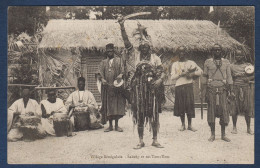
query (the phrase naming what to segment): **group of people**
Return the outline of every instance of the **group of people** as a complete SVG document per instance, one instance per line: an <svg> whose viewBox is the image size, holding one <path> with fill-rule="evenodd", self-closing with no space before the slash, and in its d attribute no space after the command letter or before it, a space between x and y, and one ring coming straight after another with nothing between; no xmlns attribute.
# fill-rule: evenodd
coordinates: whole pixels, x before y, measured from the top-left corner
<svg viewBox="0 0 260 168"><path fill-rule="evenodd" d="M93 95L89 90L85 90L85 78L79 76L78 81L78 89L70 94L64 104L63 99L57 98L56 91L55 89L47 89L47 99L42 101L38 105L37 101L30 98L30 91L31 91L29 87L24 87L22 93L22 98L16 101L9 107L8 112L8 141L16 141L24 138L24 129L21 129L21 125L22 125L28 121L29 125L35 121L31 121L30 116L33 116L36 123L35 128L35 136L33 137L26 137L26 140L31 140L35 138L43 138L47 135L51 135L55 136L56 134L54 127L54 114L64 114L68 120L68 124L63 126L68 127L68 132L71 131L76 130L75 124L75 117L78 117L72 112L78 109L84 110L86 108L85 112L89 114L89 121L84 121L89 123L90 129L94 129L103 128L103 126L100 122L98 110L98 106L95 99ZM40 118L40 122L37 123L37 118ZM76 135L71 133L69 136Z"/></svg>
<svg viewBox="0 0 260 168"><path fill-rule="evenodd" d="M204 62L204 71L192 60L188 60L188 56L186 48L182 46L178 48L177 53L180 59L173 63L171 69L171 80L175 81L175 95L174 116L180 117L182 125L180 131L186 130L185 121L185 113L188 120L188 125L187 129L194 132L197 131L192 125L192 118L195 118L193 83L198 77L202 76L206 78L205 88L206 90L205 100L208 105L207 121L211 130L211 135L208 141L215 141L215 122L216 118L220 118L221 132L221 139L228 142L231 140L225 136L225 129L229 122L229 116L232 115L233 125L233 134L237 133L236 123L238 114L244 114L247 126L247 133L251 135L254 134L250 128L250 121L253 116L253 111L249 108L250 100L249 94L250 90L249 81L254 80L254 74L245 72L245 68L252 65L245 60L245 55L241 49L236 51L235 61L232 65L228 59L224 58L221 45L216 43L211 50L212 56ZM157 140L157 136L159 125L159 113L161 113L161 106L164 101L164 92L163 83L165 76L160 58L155 54L152 53L152 46L148 38L143 38L140 42L138 50L135 49L129 40L124 25L124 19L119 20L122 38L126 47L125 55L121 58L114 58L113 50L113 44L108 44L107 48L109 51L107 59L103 61L100 72L103 86L103 90L114 93L114 97L110 95L106 98L102 97L102 104L106 103L115 107L114 111L122 111L121 115L125 108L118 109L119 105L125 106L125 98L131 105L131 110L133 114L133 121L137 126L139 137L139 142L134 149L139 149L145 146L143 139L144 122L149 123L153 134L153 141L152 146L163 148ZM125 90L129 89L129 94L122 92L119 95L112 83L116 80L124 78L125 75L125 81L131 81L129 85ZM110 117L109 122L109 127L104 131L110 131L113 129L112 124L112 120ZM123 74L123 69L127 69L128 76ZM127 60L127 64L123 63ZM200 85L203 89L203 84ZM233 104L232 109L230 106Z"/></svg>
<svg viewBox="0 0 260 168"><path fill-rule="evenodd" d="M125 47L124 56L115 58L114 47L112 43L106 45L106 54L107 58L100 63L99 72L99 78L102 84L101 91L102 105L100 111L102 115L101 123L105 125L108 120L109 126L104 131L109 132L114 130L120 132L124 131L119 125L119 121L125 114L127 101L130 105L134 123L137 127L139 138L139 142L133 149L140 149L146 145L143 140L144 128L144 124L149 123L153 136L152 146L159 148L164 148L157 140L157 135L159 128L159 115L162 111L161 106L165 100L164 95L164 85L165 75L161 60L156 54L152 53L152 46L149 41L145 39L140 41L139 48L135 49L129 40L124 25L124 20L122 17L119 21L122 37ZM204 71L193 61L188 59L185 46L179 47L177 52L180 59L172 64L171 73L171 80L175 81L175 95L174 116L180 117L181 123L180 131L186 130L185 121L185 113L188 121L187 129L193 132L197 131L192 125L192 118L195 118L195 114L193 84L195 80L201 76L205 77L207 82L205 83L206 93L205 100L208 105L207 121L211 131L211 135L208 141L215 141L215 122L216 118L220 118L221 132L221 139L228 142L231 140L225 135L225 129L229 122L229 116L232 115L233 125L233 129L232 133L237 134L237 129L236 124L238 114L244 113L247 126L247 134L254 134L250 128L250 120L253 115L252 111L248 107L250 102L249 91L249 81L254 79L253 73L249 74L245 72L245 67L252 65L245 61L243 51L239 50L236 53L236 61L231 65L228 59L223 58L221 45L215 44L212 49L212 57L206 60L204 66ZM14 127L15 120L15 116L27 113L31 113L42 118L41 123L38 127L39 135L45 134L56 135L53 126L52 115L58 111L69 114L72 109L78 106L87 106L93 115L91 123L95 123L95 128L102 128L102 125L96 120L97 104L92 93L85 89L85 79L81 76L78 80L78 90L72 93L67 100L64 105L61 99L56 98L55 90L48 90L48 99L41 101L39 106L35 100L29 99L29 89L23 89L23 98L16 101L8 110L8 137L13 140L21 138L23 136L18 127ZM70 118L70 127L74 126L73 114ZM233 110L227 106L233 100ZM125 81L120 87L114 85ZM115 127L113 127L113 119L115 122Z"/></svg>

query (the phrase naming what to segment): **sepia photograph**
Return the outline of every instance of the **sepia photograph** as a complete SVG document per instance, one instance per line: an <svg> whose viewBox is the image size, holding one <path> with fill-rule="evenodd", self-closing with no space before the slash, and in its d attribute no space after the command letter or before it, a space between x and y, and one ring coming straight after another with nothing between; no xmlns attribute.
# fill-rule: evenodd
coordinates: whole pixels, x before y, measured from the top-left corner
<svg viewBox="0 0 260 168"><path fill-rule="evenodd" d="M255 6L250 6L9 6L7 16L8 63L7 68L7 164L255 164Z"/></svg>

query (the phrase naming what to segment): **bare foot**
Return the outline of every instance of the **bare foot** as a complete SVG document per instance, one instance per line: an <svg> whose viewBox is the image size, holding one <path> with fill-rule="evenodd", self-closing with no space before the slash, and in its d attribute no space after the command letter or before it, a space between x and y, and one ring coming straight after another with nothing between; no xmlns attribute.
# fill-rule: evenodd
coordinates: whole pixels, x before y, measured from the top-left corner
<svg viewBox="0 0 260 168"><path fill-rule="evenodd" d="M115 130L119 132L123 132L123 129L119 127L115 127Z"/></svg>
<svg viewBox="0 0 260 168"><path fill-rule="evenodd" d="M194 132L195 132L198 130L194 128L190 126L191 127L189 127L186 129Z"/></svg>
<svg viewBox="0 0 260 168"><path fill-rule="evenodd" d="M72 137L78 135L74 132L72 132L72 133L67 135L67 137Z"/></svg>
<svg viewBox="0 0 260 168"><path fill-rule="evenodd" d="M153 142L152 145L153 146L157 148L164 148L162 145L161 146L159 142Z"/></svg>
<svg viewBox="0 0 260 168"><path fill-rule="evenodd" d="M145 146L144 142L138 144L136 144L138 145L133 148L135 149L140 149Z"/></svg>
<svg viewBox="0 0 260 168"><path fill-rule="evenodd" d="M248 130L247 128L247 133L250 135L254 135L254 134L250 128Z"/></svg>
<svg viewBox="0 0 260 168"><path fill-rule="evenodd" d="M113 127L108 127L108 128L103 131L105 132L109 132L113 130Z"/></svg>
<svg viewBox="0 0 260 168"><path fill-rule="evenodd" d="M180 126L182 127L178 130L180 131L184 131L186 129L185 126Z"/></svg>
<svg viewBox="0 0 260 168"><path fill-rule="evenodd" d="M227 142L230 142L231 140L225 136L222 136L221 139Z"/></svg>
<svg viewBox="0 0 260 168"><path fill-rule="evenodd" d="M235 127L232 128L234 129L230 132L233 134L237 134L237 128Z"/></svg>
<svg viewBox="0 0 260 168"><path fill-rule="evenodd" d="M215 139L215 135L211 135L211 136L208 140L208 141L213 142Z"/></svg>

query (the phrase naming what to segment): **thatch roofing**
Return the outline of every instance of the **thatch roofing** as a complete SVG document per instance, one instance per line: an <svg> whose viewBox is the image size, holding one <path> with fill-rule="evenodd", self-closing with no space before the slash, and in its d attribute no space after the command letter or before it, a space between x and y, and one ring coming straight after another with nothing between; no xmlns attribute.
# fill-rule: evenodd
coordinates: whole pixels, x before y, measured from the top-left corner
<svg viewBox="0 0 260 168"><path fill-rule="evenodd" d="M180 46L185 46L190 50L209 51L215 43L221 44L223 48L228 51L232 51L242 45L223 31L217 35L217 25L210 21L202 20L138 20L143 26L147 27L147 33L151 36L154 49L159 49L174 50ZM43 32L43 38L39 46L41 48L61 48L68 49L72 47L81 47L89 49L95 48L100 49L104 49L106 44L110 43L114 43L116 47L123 48L124 44L121 36L120 25L114 20L50 20ZM134 47L138 47L138 44L133 37L132 33L137 27L137 20L127 20L125 23L126 31Z"/></svg>

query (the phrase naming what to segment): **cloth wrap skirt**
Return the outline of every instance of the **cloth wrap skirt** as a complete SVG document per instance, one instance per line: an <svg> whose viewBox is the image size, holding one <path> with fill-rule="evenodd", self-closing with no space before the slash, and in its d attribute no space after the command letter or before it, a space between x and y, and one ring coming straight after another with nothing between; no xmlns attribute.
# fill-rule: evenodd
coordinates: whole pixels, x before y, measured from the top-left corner
<svg viewBox="0 0 260 168"><path fill-rule="evenodd" d="M189 118L195 118L194 100L193 85L191 82L190 84L186 84L178 86L175 87L175 99L174 112L174 116L184 116L185 114L186 113Z"/></svg>
<svg viewBox="0 0 260 168"><path fill-rule="evenodd" d="M253 117L254 116L253 111L250 107L250 97L249 91L250 93L250 88L248 84L246 85L234 85L234 86L233 90L235 95L235 98L232 103L231 101L230 104L234 106L230 108L230 114L231 116L241 114L239 115L244 115L249 117Z"/></svg>
<svg viewBox="0 0 260 168"><path fill-rule="evenodd" d="M208 86L207 89L207 95L206 100L208 104L208 110L207 119L208 123L215 123L215 117L220 118L220 125L224 125L227 126L229 122L229 113L227 109L227 90L225 86L218 87Z"/></svg>

